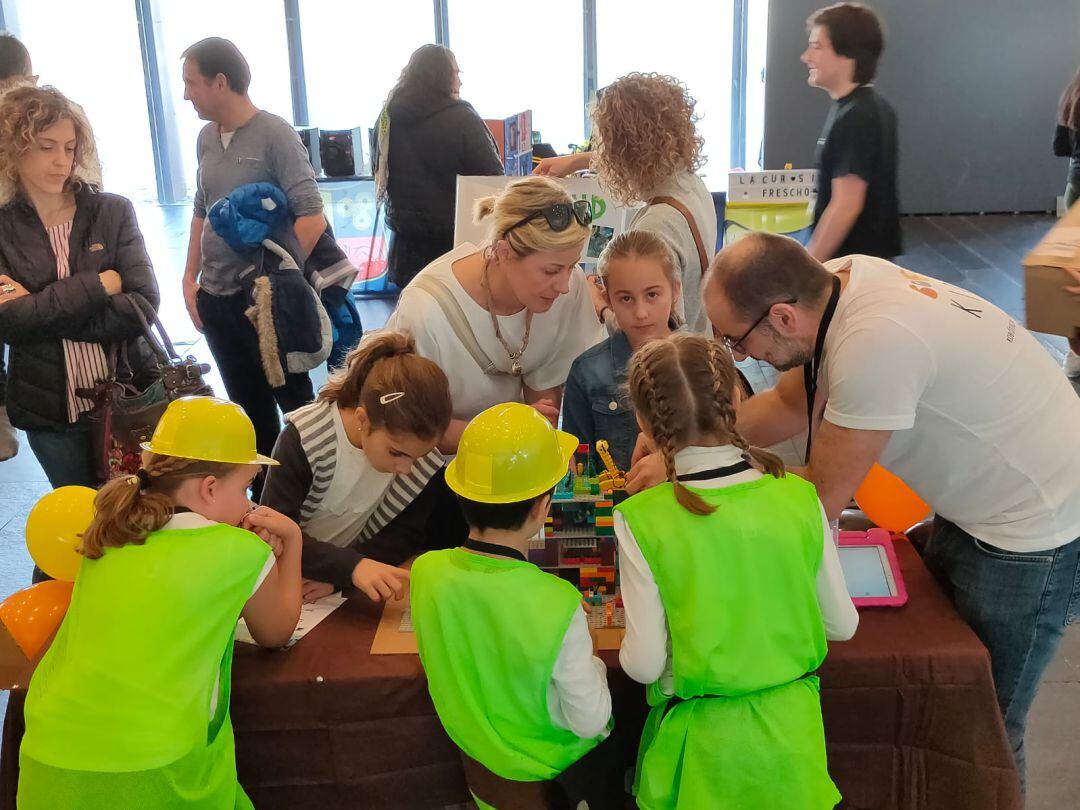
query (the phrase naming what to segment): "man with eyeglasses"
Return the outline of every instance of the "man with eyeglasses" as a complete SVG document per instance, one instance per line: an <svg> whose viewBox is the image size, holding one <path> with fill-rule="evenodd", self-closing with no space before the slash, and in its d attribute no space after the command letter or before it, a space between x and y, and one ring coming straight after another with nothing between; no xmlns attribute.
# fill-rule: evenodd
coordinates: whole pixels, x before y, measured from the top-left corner
<svg viewBox="0 0 1080 810"><path fill-rule="evenodd" d="M738 430L752 445L769 446L809 430L807 466L798 472L815 484L830 520L838 517L875 461L898 475L934 508L937 518L924 558L990 652L999 701L1021 776L1024 772L1023 740L1026 717L1043 673L1080 604L1080 400L1045 349L1008 314L972 293L876 258L857 254L821 264L793 239L758 232L726 248L714 259L704 290L704 303L715 332L737 355L764 360L783 372L774 388L742 403L738 415Z"/></svg>

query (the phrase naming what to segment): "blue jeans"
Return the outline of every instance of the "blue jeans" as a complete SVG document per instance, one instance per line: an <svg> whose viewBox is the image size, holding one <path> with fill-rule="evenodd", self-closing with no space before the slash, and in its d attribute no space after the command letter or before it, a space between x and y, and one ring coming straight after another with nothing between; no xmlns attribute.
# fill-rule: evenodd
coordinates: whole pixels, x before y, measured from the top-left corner
<svg viewBox="0 0 1080 810"><path fill-rule="evenodd" d="M996 692L1023 787L1025 783L1024 736L1027 716L1045 670L1055 655L1067 626L1080 615L1080 538L1056 549L1026 553L1008 552L978 540L950 522L938 516L925 551L924 562L943 585L962 616L989 650Z"/></svg>
<svg viewBox="0 0 1080 810"><path fill-rule="evenodd" d="M27 430L28 441L50 484L54 488L71 485L77 485L95 488L101 483L92 445L92 436L89 423L83 418L61 430Z"/></svg>

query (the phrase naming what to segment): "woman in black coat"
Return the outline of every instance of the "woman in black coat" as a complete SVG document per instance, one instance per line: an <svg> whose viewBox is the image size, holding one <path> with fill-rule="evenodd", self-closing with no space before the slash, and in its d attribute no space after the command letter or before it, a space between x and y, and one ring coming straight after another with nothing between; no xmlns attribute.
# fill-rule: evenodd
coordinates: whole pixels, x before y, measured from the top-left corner
<svg viewBox="0 0 1080 810"><path fill-rule="evenodd" d="M454 54L444 46L426 45L414 52L387 100L376 127L375 162L378 193L386 202L386 223L393 232L388 257L390 279L402 289L424 266L453 248L456 183L458 175L503 175L503 167L493 138L474 108L460 98L460 73Z"/></svg>
<svg viewBox="0 0 1080 810"><path fill-rule="evenodd" d="M93 403L75 392L106 378L108 348L115 344L133 342L129 354L138 373L149 364L133 341L143 333L130 293L139 293L156 308L159 301L157 284L130 202L119 196L95 192L84 180L88 148L93 134L79 110L54 88L21 87L6 94L0 106L0 340L10 348L6 403L12 424L26 431L31 447L53 487L68 485L96 486L99 480L87 417Z"/></svg>

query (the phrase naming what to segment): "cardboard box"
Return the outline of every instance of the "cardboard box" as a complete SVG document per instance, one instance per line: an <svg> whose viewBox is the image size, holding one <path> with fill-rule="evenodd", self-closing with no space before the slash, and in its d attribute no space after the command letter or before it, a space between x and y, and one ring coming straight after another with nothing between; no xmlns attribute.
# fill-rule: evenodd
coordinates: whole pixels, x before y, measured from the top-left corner
<svg viewBox="0 0 1080 810"><path fill-rule="evenodd" d="M1078 284L1063 268L1080 270L1080 204L1075 204L1023 260L1025 293L1026 325L1029 330L1071 337L1075 329L1080 328L1080 299L1064 290L1065 286Z"/></svg>

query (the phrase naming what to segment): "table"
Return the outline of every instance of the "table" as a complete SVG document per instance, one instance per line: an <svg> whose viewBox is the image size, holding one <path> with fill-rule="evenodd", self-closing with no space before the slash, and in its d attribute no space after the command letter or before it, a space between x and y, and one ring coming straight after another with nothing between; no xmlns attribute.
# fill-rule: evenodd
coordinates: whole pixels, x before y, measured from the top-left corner
<svg viewBox="0 0 1080 810"><path fill-rule="evenodd" d="M232 707L240 778L257 808L438 808L468 800L459 756L435 717L417 656L369 656L380 608L360 600L350 600L288 652L272 652L238 644L234 667ZM1022 806L1017 777L994 694L987 651L953 609L910 545L901 539L896 549L911 600L905 608L864 610L856 638L833 646L820 674L830 770L846 801L843 807L882 810L1018 810ZM643 689L619 672L616 653L602 653L609 666L618 732L627 736L630 749L644 717ZM0 806L14 808L18 742L22 734L22 694L15 693L10 701L0 756Z"/></svg>

